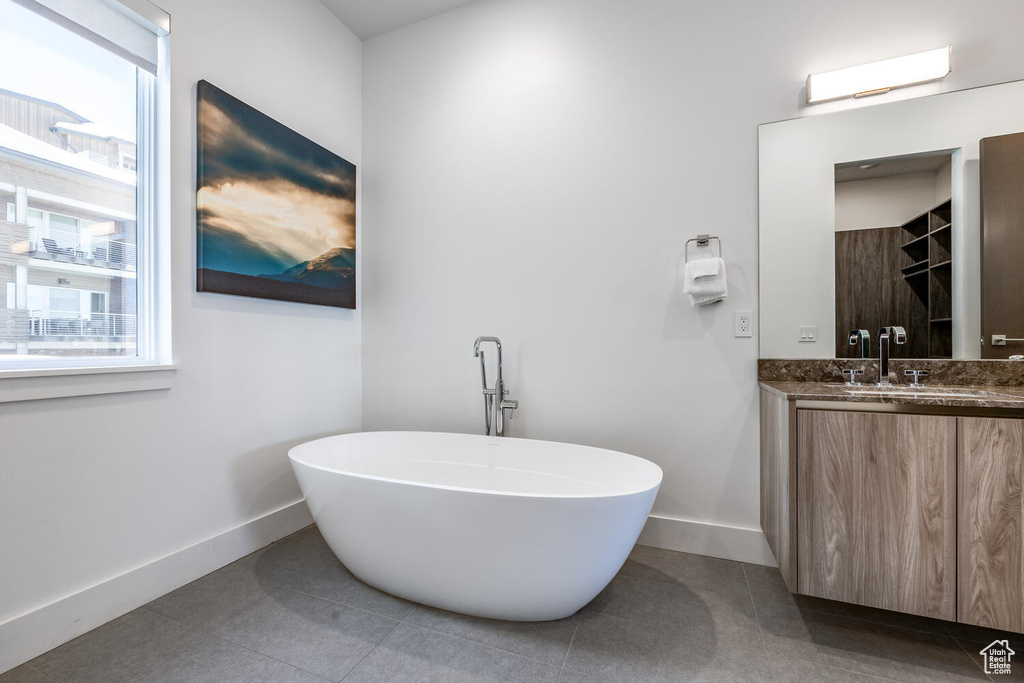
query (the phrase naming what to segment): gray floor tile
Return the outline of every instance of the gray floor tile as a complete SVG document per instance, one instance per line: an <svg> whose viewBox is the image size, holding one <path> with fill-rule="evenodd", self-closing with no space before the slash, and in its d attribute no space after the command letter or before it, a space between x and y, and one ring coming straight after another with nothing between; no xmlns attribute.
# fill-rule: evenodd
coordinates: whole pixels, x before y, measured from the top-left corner
<svg viewBox="0 0 1024 683"><path fill-rule="evenodd" d="M891 678L882 678L829 667L810 661L777 656L769 655L769 661L773 674L775 683L879 683L896 680Z"/></svg>
<svg viewBox="0 0 1024 683"><path fill-rule="evenodd" d="M295 541L302 542L310 540L314 540L317 542L323 542L322 536L317 526L313 523L279 540L279 541Z"/></svg>
<svg viewBox="0 0 1024 683"><path fill-rule="evenodd" d="M619 575L678 583L690 587L726 593L735 596L747 597L749 593L746 580L741 563L717 558L671 551L645 546L637 545L630 554Z"/></svg>
<svg viewBox="0 0 1024 683"><path fill-rule="evenodd" d="M81 636L29 662L30 666L63 683L117 683L126 679L167 656L180 651L196 638L197 632L168 618L138 609Z"/></svg>
<svg viewBox="0 0 1024 683"><path fill-rule="evenodd" d="M758 606L758 614L764 635L765 644L770 655L810 660L822 665L901 681L929 683L935 682L985 679L968 654L949 636L899 628L883 624L786 606L766 604Z"/></svg>
<svg viewBox="0 0 1024 683"><path fill-rule="evenodd" d="M630 620L665 631L711 648L715 646L764 650L755 610L749 596L737 597L660 581L620 576L615 578L603 592L583 610L584 614L599 612Z"/></svg>
<svg viewBox="0 0 1024 683"><path fill-rule="evenodd" d="M946 621L858 605L793 594L787 589L777 568L748 564L743 564L750 588L756 607L763 604L775 604L792 606L894 626L940 634L947 634Z"/></svg>
<svg viewBox="0 0 1024 683"><path fill-rule="evenodd" d="M742 567L754 601L757 605L765 603L795 606L795 597L786 586L778 568L746 563L741 563Z"/></svg>
<svg viewBox="0 0 1024 683"><path fill-rule="evenodd" d="M311 527L267 548L260 555L253 569L257 581L265 585L281 586L399 620L403 619L412 609L411 603L373 588L359 580L348 571L322 539L315 527Z"/></svg>
<svg viewBox="0 0 1024 683"><path fill-rule="evenodd" d="M246 649L207 634L202 634L191 646L177 656L166 660L131 679L131 683L322 683L323 679L261 654Z"/></svg>
<svg viewBox="0 0 1024 683"><path fill-rule="evenodd" d="M676 631L600 613L584 614L565 663L564 683L575 683L585 681L607 681L611 683L678 683L682 681L720 682L771 681L771 676L766 655L763 650L743 650L716 642L711 629L704 634Z"/></svg>
<svg viewBox="0 0 1024 683"><path fill-rule="evenodd" d="M561 670L557 683L619 683L614 681L609 681L605 679L598 678L591 674L586 674L566 669Z"/></svg>
<svg viewBox="0 0 1024 683"><path fill-rule="evenodd" d="M32 668L27 665L22 665L5 673L0 676L0 683L55 683L53 679Z"/></svg>
<svg viewBox="0 0 1024 683"><path fill-rule="evenodd" d="M951 622L942 622L947 633L961 641L986 645L996 640L1008 640L1012 649L1024 648L1024 635L1016 633L959 623ZM1021 649L1022 655L1024 655L1024 649Z"/></svg>
<svg viewBox="0 0 1024 683"><path fill-rule="evenodd" d="M477 642L558 666L563 662L579 620L579 615L556 621L536 622L519 622L495 620L469 616L418 605L407 618L406 622Z"/></svg>
<svg viewBox="0 0 1024 683"><path fill-rule="evenodd" d="M256 552L165 595L147 604L144 608L152 612L168 617L193 628L211 630L235 613L244 608L266 592L266 588L257 579L254 569L265 549Z"/></svg>
<svg viewBox="0 0 1024 683"><path fill-rule="evenodd" d="M559 673L558 667L548 665L484 645L403 623L363 660L345 679L346 683L555 683Z"/></svg>
<svg viewBox="0 0 1024 683"><path fill-rule="evenodd" d="M286 589L281 589L275 593L262 597L229 619L214 631L215 635L252 650L259 652L330 680L339 681L367 654L397 626L399 622L377 615Z"/></svg>

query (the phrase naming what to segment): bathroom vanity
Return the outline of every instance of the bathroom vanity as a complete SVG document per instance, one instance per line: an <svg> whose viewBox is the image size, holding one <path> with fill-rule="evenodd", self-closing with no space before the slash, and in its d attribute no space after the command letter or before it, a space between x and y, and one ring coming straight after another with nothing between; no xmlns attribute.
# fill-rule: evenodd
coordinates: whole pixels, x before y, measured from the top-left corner
<svg viewBox="0 0 1024 683"><path fill-rule="evenodd" d="M1024 355L1024 299L1019 286L1024 247L1024 207L1019 190L1024 174L1024 80L764 124L759 129L759 366L761 437L761 524L786 583L794 593L1024 633L1024 360L1006 360ZM872 390L886 364L903 389ZM907 388L905 371L928 371L927 387ZM843 370L864 387L844 386Z"/></svg>
<svg viewBox="0 0 1024 683"><path fill-rule="evenodd" d="M761 386L761 524L789 589L794 593L1024 633L1024 386L931 386L914 391L902 387L883 394L869 387L850 387L834 381L794 382L764 369L774 361L762 361Z"/></svg>

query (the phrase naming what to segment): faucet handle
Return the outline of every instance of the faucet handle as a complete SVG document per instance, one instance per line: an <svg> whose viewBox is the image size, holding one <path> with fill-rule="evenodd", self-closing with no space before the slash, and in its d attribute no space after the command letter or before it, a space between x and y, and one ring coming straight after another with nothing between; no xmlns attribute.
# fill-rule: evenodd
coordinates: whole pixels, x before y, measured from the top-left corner
<svg viewBox="0 0 1024 683"><path fill-rule="evenodd" d="M864 374L864 369L844 369L840 372L846 377L846 386L859 386L862 382L855 381L856 377Z"/></svg>
<svg viewBox="0 0 1024 683"><path fill-rule="evenodd" d="M917 388L925 385L926 384L920 381L920 377L926 377L929 375L929 371L925 370L905 370L905 376L913 376L913 379L909 386Z"/></svg>
<svg viewBox="0 0 1024 683"><path fill-rule="evenodd" d="M518 400L503 400L499 405L500 409L507 419L512 420L515 411L518 407ZM509 412L505 415L506 410Z"/></svg>

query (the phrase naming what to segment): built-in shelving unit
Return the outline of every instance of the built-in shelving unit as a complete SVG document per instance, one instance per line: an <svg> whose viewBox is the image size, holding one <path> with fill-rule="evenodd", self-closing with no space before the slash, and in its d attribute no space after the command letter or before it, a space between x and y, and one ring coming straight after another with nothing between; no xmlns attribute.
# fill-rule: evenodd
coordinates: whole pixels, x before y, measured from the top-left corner
<svg viewBox="0 0 1024 683"><path fill-rule="evenodd" d="M913 262L902 269L903 276L917 297L926 307L928 314L928 357L933 358L952 358L952 297L951 200L947 200L900 226L907 237L901 248Z"/></svg>

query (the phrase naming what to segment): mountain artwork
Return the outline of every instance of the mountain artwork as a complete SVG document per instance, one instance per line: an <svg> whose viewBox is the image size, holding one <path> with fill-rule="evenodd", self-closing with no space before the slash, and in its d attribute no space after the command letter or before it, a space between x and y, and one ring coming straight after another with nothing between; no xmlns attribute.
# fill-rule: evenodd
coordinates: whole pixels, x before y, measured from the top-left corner
<svg viewBox="0 0 1024 683"><path fill-rule="evenodd" d="M356 307L356 166L207 82L199 80L197 94L197 291L211 292L349 308Z"/></svg>

